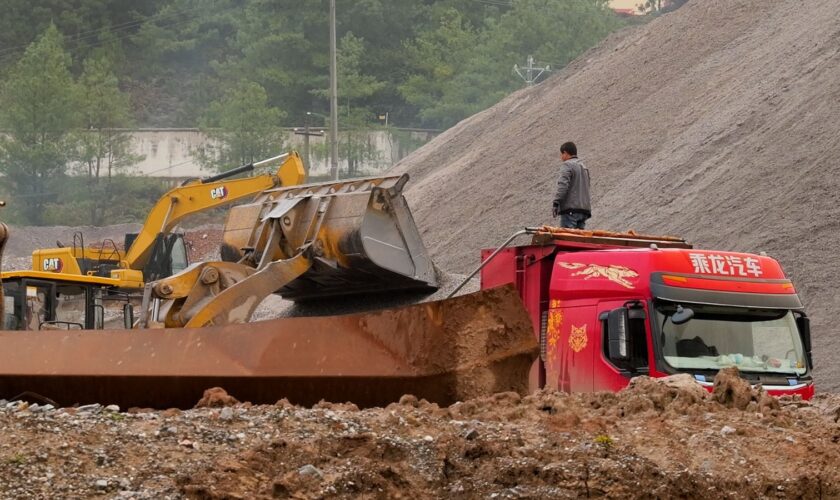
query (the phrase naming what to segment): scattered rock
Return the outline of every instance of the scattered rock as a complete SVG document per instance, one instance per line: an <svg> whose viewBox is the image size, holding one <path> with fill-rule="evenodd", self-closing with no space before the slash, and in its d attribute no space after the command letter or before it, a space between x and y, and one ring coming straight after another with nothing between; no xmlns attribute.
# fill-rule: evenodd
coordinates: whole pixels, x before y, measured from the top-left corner
<svg viewBox="0 0 840 500"><path fill-rule="evenodd" d="M313 476L322 477L323 475L322 471L310 464L306 464L299 468L298 471L299 474L305 476Z"/></svg>
<svg viewBox="0 0 840 500"><path fill-rule="evenodd" d="M463 435L464 439L469 440L473 440L479 437L479 433L476 429L472 428L466 431Z"/></svg>

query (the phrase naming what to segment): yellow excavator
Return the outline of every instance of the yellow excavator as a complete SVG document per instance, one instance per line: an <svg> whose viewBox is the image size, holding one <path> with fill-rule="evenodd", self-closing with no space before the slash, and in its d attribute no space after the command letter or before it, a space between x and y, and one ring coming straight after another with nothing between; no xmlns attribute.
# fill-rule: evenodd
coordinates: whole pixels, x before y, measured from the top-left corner
<svg viewBox="0 0 840 500"><path fill-rule="evenodd" d="M47 328L102 329L107 321L113 325L115 317L106 318L106 313L115 309L108 304L116 301L123 304L121 324L129 328L134 320L130 295L141 291L146 283L169 276L186 268L189 264L186 246L182 235L173 232L177 224L190 215L229 204L278 186L294 186L304 182L305 174L300 156L295 151L246 165L206 178L189 180L165 193L151 209L139 233L126 235L123 250L112 240L106 240L93 247L85 246L83 234L75 233L72 245L32 251L32 269L0 273L5 292L2 328L10 330L36 330ZM230 177L280 163L276 172L234 179Z"/></svg>

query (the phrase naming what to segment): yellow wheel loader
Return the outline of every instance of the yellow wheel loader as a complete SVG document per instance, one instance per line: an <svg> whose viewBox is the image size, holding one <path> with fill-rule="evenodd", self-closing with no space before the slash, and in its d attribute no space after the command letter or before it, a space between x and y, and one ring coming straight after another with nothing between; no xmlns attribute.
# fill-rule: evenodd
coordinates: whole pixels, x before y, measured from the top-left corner
<svg viewBox="0 0 840 500"><path fill-rule="evenodd" d="M302 161L296 152L292 152L239 167L211 177L189 180L165 193L151 209L139 233L126 235L123 250L112 240L106 240L94 247L85 247L83 234L75 233L72 245L32 251L32 269L0 273L6 293L2 328L12 330L37 330L44 328L102 329L106 324L131 326L133 315L128 295L140 292L146 283L169 276L186 268L189 263L183 235L172 232L177 224L189 215L229 204L278 186L291 186L301 184L305 177ZM234 179L230 177L280 162L277 172ZM123 304L121 320L108 315L116 308L107 306L115 301Z"/></svg>
<svg viewBox="0 0 840 500"><path fill-rule="evenodd" d="M418 301L438 287L437 276L402 193L407 175L264 189L251 203L231 208L225 225L223 261L194 263L180 272L146 284L135 329L73 330L26 332L0 331L0 399L26 392L58 404L115 403L123 407L190 408L208 387L221 386L238 398L256 403L273 403L284 397L297 404L313 404L321 400L352 401L361 406L384 405L408 393L442 404L499 391L527 392L529 372L538 354L535 330L514 287L503 287L454 298L339 316L297 317L251 322L254 309L271 293L293 301L332 303L413 291Z"/></svg>

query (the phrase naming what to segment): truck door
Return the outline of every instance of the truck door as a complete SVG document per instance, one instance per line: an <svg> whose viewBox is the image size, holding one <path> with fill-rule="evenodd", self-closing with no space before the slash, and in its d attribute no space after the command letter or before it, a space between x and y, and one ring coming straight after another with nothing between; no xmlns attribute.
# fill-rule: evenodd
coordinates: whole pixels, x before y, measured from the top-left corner
<svg viewBox="0 0 840 500"><path fill-rule="evenodd" d="M561 307L562 314L558 325L559 335L556 340L548 339L548 349L556 352L556 358L550 356L547 365L547 379L554 378L557 382L557 388L567 392L591 392L593 388L593 361L597 348L593 339L597 326L594 306Z"/></svg>

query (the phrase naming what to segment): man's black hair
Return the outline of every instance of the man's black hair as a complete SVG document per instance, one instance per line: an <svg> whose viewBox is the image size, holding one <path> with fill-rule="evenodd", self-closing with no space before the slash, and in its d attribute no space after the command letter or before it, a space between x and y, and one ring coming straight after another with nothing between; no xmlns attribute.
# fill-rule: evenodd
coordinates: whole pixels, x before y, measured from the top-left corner
<svg viewBox="0 0 840 500"><path fill-rule="evenodd" d="M560 149L561 153L567 153L572 156L577 156L577 150L576 145L572 142L567 142L563 144L562 144Z"/></svg>

